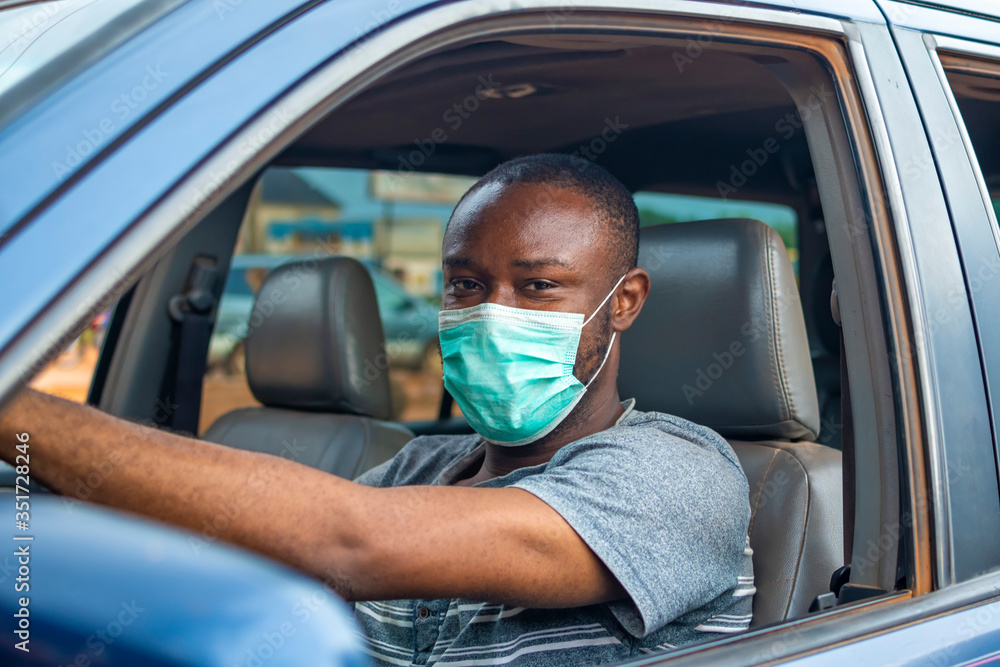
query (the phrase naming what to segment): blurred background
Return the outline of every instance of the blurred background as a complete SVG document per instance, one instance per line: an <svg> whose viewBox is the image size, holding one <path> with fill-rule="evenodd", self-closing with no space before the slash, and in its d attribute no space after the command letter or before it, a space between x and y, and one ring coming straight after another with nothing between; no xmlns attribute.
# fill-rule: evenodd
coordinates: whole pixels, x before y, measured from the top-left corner
<svg viewBox="0 0 1000 667"><path fill-rule="evenodd" d="M372 275L384 328L396 419L404 422L437 418L442 392L441 367L437 344L437 316L442 288L441 246L444 230L454 205L476 179L468 176L334 168L270 168L257 182L247 210L213 331L203 392L200 431L222 414L238 407L257 405L246 382L243 343L255 296L271 269L289 261L344 255L360 260ZM783 238L794 267L798 269L797 222L795 210L783 205L638 191L635 195L642 225L731 217L756 218L775 228ZM33 387L81 402L85 400L109 317L107 312L95 318L81 336L32 380Z"/></svg>

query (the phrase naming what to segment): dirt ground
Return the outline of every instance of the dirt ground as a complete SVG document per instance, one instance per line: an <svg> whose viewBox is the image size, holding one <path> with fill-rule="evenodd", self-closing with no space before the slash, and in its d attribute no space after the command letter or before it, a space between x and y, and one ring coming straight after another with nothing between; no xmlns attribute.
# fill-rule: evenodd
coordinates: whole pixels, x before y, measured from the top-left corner
<svg viewBox="0 0 1000 667"><path fill-rule="evenodd" d="M30 387L77 402L85 402L98 357L98 350L95 346L81 344L64 353L45 367L31 382Z"/></svg>

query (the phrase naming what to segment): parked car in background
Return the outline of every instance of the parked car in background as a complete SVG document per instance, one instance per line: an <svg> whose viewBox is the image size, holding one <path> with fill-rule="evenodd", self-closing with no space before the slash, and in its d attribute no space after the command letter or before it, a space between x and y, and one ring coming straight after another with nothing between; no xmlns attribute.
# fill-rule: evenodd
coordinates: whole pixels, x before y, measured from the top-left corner
<svg viewBox="0 0 1000 667"><path fill-rule="evenodd" d="M386 351L391 366L409 369L419 369L434 371L440 367L437 333L437 307L423 298L409 294L395 279L370 263L364 263L372 278L386 340ZM250 319L257 292L272 269L289 262L315 260L316 256L252 254L234 256L218 307L218 312L209 347L209 365L231 374L243 373L245 368L243 342L250 328Z"/></svg>

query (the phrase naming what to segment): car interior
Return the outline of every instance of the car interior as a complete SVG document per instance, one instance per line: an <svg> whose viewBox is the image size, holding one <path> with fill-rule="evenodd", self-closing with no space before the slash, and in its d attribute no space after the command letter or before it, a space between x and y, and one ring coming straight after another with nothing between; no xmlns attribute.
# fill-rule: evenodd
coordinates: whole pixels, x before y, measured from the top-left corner
<svg viewBox="0 0 1000 667"><path fill-rule="evenodd" d="M855 512L868 513L864 498L899 495L882 469L854 478L853 439L871 424L852 419L838 310L834 259L849 267L826 224L834 193L859 186L855 167L836 169L816 126L843 127L842 99L825 66L803 51L724 41L552 31L466 39L403 64L327 115L281 152L267 168L314 167L475 176L514 156L544 152L576 153L605 167L634 191L778 203L793 209L797 219L796 271L779 233L748 216L643 226L639 262L651 274L653 290L636 325L623 336L620 394L637 399L637 409L669 412L715 429L731 442L749 479L756 588L754 627L792 620L831 606L827 593L857 579L842 567L851 561ZM276 454L349 478L391 457L414 434L471 432L440 386L438 418L394 423L383 331L369 274L351 257L319 257L282 266L270 273L258 292L254 312L259 322L246 340L246 381L259 406L235 408L214 421L200 437L229 446ZM243 183L170 249L121 297L112 314L87 401L115 415L196 433L209 332L256 179ZM874 595L908 587L906 544L901 540L881 556L893 565L889 580ZM858 437L858 446L878 447L874 437ZM863 377L851 374L852 392Z"/></svg>

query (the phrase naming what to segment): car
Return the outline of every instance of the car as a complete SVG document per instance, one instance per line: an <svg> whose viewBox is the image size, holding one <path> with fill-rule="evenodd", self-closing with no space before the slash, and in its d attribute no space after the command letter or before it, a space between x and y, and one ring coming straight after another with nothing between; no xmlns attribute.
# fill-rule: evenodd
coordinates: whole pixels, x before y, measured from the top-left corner
<svg viewBox="0 0 1000 667"><path fill-rule="evenodd" d="M556 151L607 167L631 189L649 224L642 229L641 264L653 274L654 292L634 330L626 333L620 387L644 409L671 412L715 428L733 443L750 481L756 591L751 629L719 640L637 656L623 664L972 665L1000 657L1000 391L1000 134L1000 8L983 0L763 0L743 4L706 0L496 0L392 0L376 3L291 0L88 3L3 2L0 101L0 400L10 400L99 314L113 308L86 401L109 414L238 446L239 410L297 410L303 405L236 406L204 430L197 426L211 329L242 238L264 247L248 209L255 187L269 173L338 174L378 197L367 205L371 236L356 237L340 201L303 200L292 213L321 225L362 260L385 256L427 278L444 222L426 205L451 206L468 182L511 156ZM0 651L4 664L303 664L353 665L364 659L346 610L324 583L219 542L211 526L195 534L44 492L30 477L30 433L21 435L25 459L0 478L12 548L0 575L0 605L7 629ZM360 276L355 263L322 261L321 274L295 262L284 290L258 296L253 311L270 331L267 345L302 344L301 351L247 356L250 380L258 369L282 376L284 360L312 362L295 372L353 363L364 405L310 407L284 423L304 452L267 449L348 477L389 457L411 435L470 432L437 379L413 390L431 395L427 414L395 422L386 407L384 342L349 329L354 317L373 318L374 292L364 286L299 312L340 318L320 343L309 337L332 319L277 328L276 305L337 270ZM316 446L299 431L308 419L325 426L361 419L372 442L346 438ZM81 499L115 472L114 462L99 462L75 492ZM792 226L775 232L753 219L762 206L779 207ZM675 223L684 207L718 211L707 220ZM298 628L295 603L321 622Z"/></svg>
<svg viewBox="0 0 1000 667"><path fill-rule="evenodd" d="M394 279L378 268L369 264L365 266L371 274L386 340L386 350L390 365L410 369L426 369L432 372L440 365L436 328L438 309L426 300L410 294ZM221 368L231 375L245 372L242 342L247 334L257 290L268 273L276 267L289 262L315 260L319 257L287 255L238 255L233 258L218 309L209 349L209 365ZM258 288L253 287L248 279L256 270L260 273L252 278Z"/></svg>

